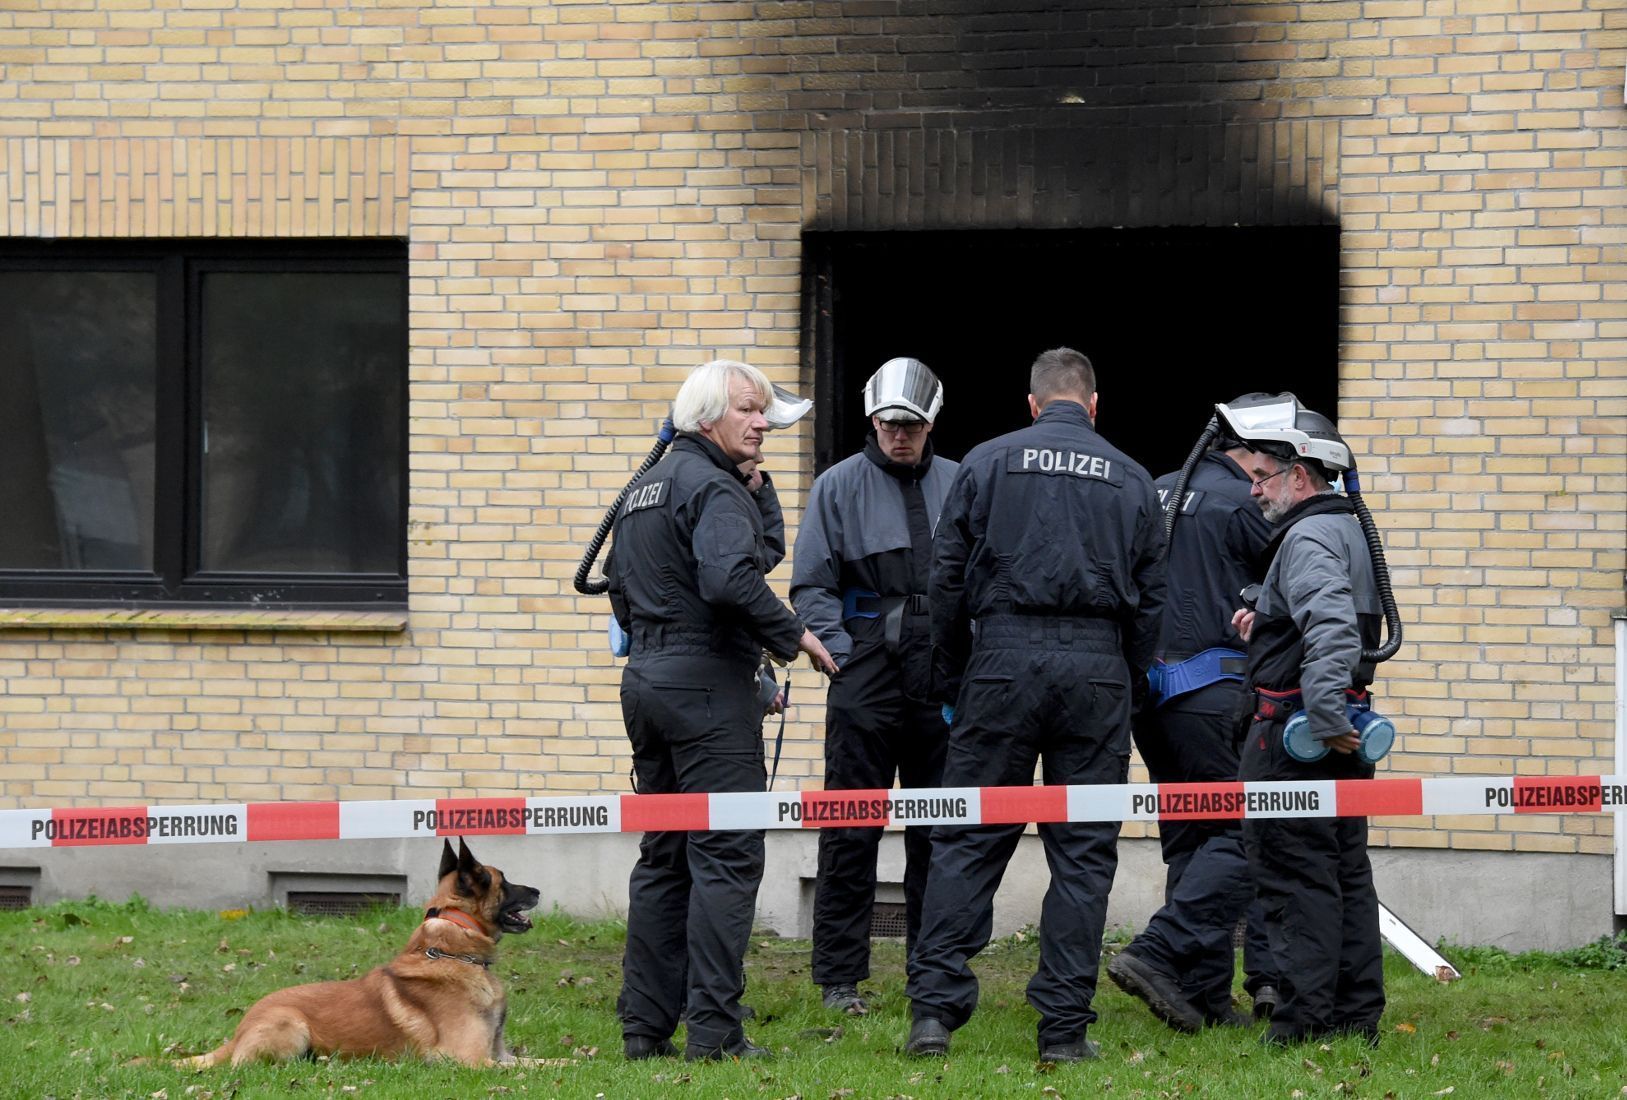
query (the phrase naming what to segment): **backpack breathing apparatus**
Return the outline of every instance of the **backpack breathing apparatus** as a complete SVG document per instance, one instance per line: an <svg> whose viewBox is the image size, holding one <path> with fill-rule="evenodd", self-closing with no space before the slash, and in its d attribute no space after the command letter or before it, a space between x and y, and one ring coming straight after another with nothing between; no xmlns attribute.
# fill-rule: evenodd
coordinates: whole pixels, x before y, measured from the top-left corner
<svg viewBox="0 0 1627 1100"><path fill-rule="evenodd" d="M600 569L598 577L592 574L622 505L638 480L660 461L678 433L670 412L658 425L655 444L607 510L590 540L574 576L573 587L582 595L602 595L609 591L609 582ZM763 412L770 429L790 427L811 409L813 402L777 385L771 385L771 401ZM781 691L771 662L766 659L760 663L758 671L758 694L765 713ZM608 630L609 647L613 656L620 658L630 656L631 637L626 627L611 614ZM785 717L782 709L780 729L774 756L774 771L776 775L783 739ZM785 704L789 702L790 686L788 677L783 689Z"/></svg>
<svg viewBox="0 0 1627 1100"><path fill-rule="evenodd" d="M1361 650L1362 661L1376 664L1392 658L1402 643L1402 626L1378 529L1362 497L1354 455L1327 418L1304 407L1293 393L1251 393L1215 407L1215 412L1182 467L1165 504L1164 527L1166 542L1172 540L1186 494L1186 486L1198 462L1218 441L1235 440L1237 445L1275 455L1287 461L1310 461L1339 479L1352 505L1369 551L1387 636L1379 647ZM1395 740L1394 723L1372 711L1365 694L1346 708L1361 741L1360 756L1371 763L1383 758ZM1294 715L1284 729L1284 748L1296 759L1308 763L1328 754L1328 745L1309 735L1307 715L1302 711Z"/></svg>

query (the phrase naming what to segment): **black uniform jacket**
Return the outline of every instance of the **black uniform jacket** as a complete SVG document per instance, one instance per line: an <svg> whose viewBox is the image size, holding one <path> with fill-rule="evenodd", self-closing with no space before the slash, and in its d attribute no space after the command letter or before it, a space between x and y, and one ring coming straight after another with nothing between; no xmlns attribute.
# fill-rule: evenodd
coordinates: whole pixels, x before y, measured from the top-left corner
<svg viewBox="0 0 1627 1100"><path fill-rule="evenodd" d="M1162 520L1153 483L1143 468L1097 434L1081 404L1054 400L1030 426L986 442L967 455L945 501L935 540L930 593L932 633L939 669L935 688L946 701L954 700L970 649L972 621L991 615L1014 614L1108 619L1120 623L1122 651L1135 670L1145 671L1154 657L1165 594Z"/></svg>
<svg viewBox="0 0 1627 1100"><path fill-rule="evenodd" d="M1261 579L1265 572L1264 550L1272 528L1250 496L1251 480L1225 452L1211 451L1202 456L1189 478L1182 510L1176 522L1167 560L1169 584L1157 655L1173 664L1210 648L1227 648L1242 652L1246 646L1231 625L1231 616L1243 605L1239 594L1244 587ZM1165 506L1178 474L1170 473L1156 480L1160 506Z"/></svg>
<svg viewBox="0 0 1627 1100"><path fill-rule="evenodd" d="M701 435L680 432L667 455L635 482L613 524L613 547L607 568L613 611L632 637L631 660L656 652L737 657L756 663L763 648L786 660L796 656L804 625L770 590L764 577L784 556L783 520L775 491L767 475L756 497L747 491L744 478L721 448Z"/></svg>

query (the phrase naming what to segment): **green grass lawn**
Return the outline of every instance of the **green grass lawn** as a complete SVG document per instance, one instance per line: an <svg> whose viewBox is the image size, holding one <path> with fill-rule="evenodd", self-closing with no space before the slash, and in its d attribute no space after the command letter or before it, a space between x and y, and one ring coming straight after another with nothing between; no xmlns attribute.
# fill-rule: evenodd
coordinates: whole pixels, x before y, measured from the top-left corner
<svg viewBox="0 0 1627 1100"><path fill-rule="evenodd" d="M120 905L89 901L1 915L0 1093L7 1097L139 1097L148 1100L216 1100L284 1095L455 1098L511 1096L800 1098L1117 1097L1614 1097L1627 1095L1627 940L1563 954L1514 956L1488 949L1447 950L1465 978L1447 987L1426 979L1395 955L1386 960L1390 1005L1379 1050L1349 1040L1285 1050L1259 1048L1254 1030L1175 1035L1106 981L1098 994L1100 1062L1076 1066L1036 1065L1034 1015L1022 995L1036 958L1032 936L999 941L979 958L983 1003L946 1060L910 1060L897 1053L908 1027L899 944L877 945L871 1016L836 1021L825 1014L808 979L808 943L759 937L750 955L748 1000L759 1013L748 1032L779 1054L772 1062L691 1066L679 1060L625 1063L615 1013L622 934L619 925L546 917L527 935L505 939L498 968L509 988L509 1045L542 1065L477 1071L443 1064L311 1061L197 1072L131 1061L202 1052L225 1038L253 999L285 985L355 976L393 957L421 916L417 909L384 909L357 919L301 918L278 912L231 914L152 910L138 900Z"/></svg>

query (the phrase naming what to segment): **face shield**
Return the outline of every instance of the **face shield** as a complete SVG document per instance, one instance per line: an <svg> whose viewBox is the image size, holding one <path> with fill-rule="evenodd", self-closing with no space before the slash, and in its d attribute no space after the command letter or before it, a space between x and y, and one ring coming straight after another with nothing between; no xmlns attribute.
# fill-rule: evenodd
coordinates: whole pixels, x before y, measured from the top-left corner
<svg viewBox="0 0 1627 1100"><path fill-rule="evenodd" d="M864 389L865 415L874 416L889 410L897 410L929 423L934 422L942 405L942 384L934 373L921 361L911 358L896 358L888 361L867 380Z"/></svg>
<svg viewBox="0 0 1627 1100"><path fill-rule="evenodd" d="M772 399L764 411L764 416L771 429L782 429L792 426L812 409L813 400L799 398L795 393L776 384L771 384Z"/></svg>
<svg viewBox="0 0 1627 1100"><path fill-rule="evenodd" d="M1354 465L1351 450L1325 416L1303 407L1293 393L1276 394L1252 393L1215 407L1223 429L1250 449L1314 460L1336 475L1350 470Z"/></svg>

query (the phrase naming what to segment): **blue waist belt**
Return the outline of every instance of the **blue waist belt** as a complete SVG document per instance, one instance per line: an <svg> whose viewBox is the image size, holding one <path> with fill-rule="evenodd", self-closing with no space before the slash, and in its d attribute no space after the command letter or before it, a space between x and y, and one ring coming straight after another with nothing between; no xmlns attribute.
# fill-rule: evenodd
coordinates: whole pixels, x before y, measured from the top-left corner
<svg viewBox="0 0 1627 1100"><path fill-rule="evenodd" d="M906 613L923 615L928 613L929 606L924 596L917 594L906 596L884 597L873 591L857 588L852 588L842 592L843 620L858 619L875 619L901 608L905 609Z"/></svg>
<svg viewBox="0 0 1627 1100"><path fill-rule="evenodd" d="M1156 706L1223 680L1242 682L1247 658L1243 653L1225 648L1218 647L1205 650L1185 660L1172 664L1157 662L1148 671L1151 702Z"/></svg>

